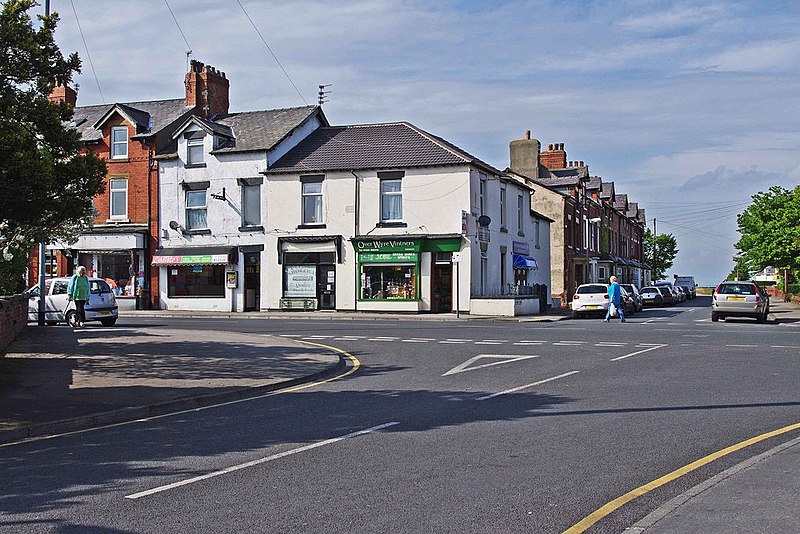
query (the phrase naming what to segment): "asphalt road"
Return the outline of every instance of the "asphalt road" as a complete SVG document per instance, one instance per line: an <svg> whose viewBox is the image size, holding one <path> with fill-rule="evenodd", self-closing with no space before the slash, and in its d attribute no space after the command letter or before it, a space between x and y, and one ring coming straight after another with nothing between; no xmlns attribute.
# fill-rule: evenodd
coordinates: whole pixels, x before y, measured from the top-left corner
<svg viewBox="0 0 800 534"><path fill-rule="evenodd" d="M0 532L561 532L615 498L705 456L751 437L798 422L800 330L746 320L711 323L707 297L672 308L651 310L630 317L626 324L589 319L551 323L285 320L206 320L207 327L290 337L346 350L359 362L351 375L309 389L0 449L4 494L0 507ZM620 532L674 496L737 463L796 436L776 437L726 456L647 493L600 519L589 532ZM190 320L123 318L120 323L172 328Z"/></svg>

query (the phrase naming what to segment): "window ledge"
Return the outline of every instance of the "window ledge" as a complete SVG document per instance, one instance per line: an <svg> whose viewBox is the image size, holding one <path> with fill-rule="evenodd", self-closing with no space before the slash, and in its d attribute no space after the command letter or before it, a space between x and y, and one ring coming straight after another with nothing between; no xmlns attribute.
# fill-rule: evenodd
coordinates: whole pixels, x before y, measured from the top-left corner
<svg viewBox="0 0 800 534"><path fill-rule="evenodd" d="M262 226L242 226L237 229L241 232L264 232L264 227Z"/></svg>
<svg viewBox="0 0 800 534"><path fill-rule="evenodd" d="M307 224L302 224L297 226L298 229L325 229L327 224L323 223L309 223Z"/></svg>
<svg viewBox="0 0 800 534"><path fill-rule="evenodd" d="M503 233L508 233L508 229L504 227L502 227L498 230Z"/></svg>
<svg viewBox="0 0 800 534"><path fill-rule="evenodd" d="M209 229L188 229L186 230L185 230L184 234L189 235L211 235L212 231Z"/></svg>
<svg viewBox="0 0 800 534"><path fill-rule="evenodd" d="M121 158L112 158L110 157L106 159L107 164L108 163L127 163L131 162L129 157Z"/></svg>
<svg viewBox="0 0 800 534"><path fill-rule="evenodd" d="M184 165L184 168L190 169L191 168L204 168L208 165L204 162L202 163L194 163L188 164L188 163Z"/></svg>
<svg viewBox="0 0 800 534"><path fill-rule="evenodd" d="M375 227L382 228L404 228L408 226L407 223L400 221L387 221L383 222L379 222Z"/></svg>
<svg viewBox="0 0 800 534"><path fill-rule="evenodd" d="M129 218L112 218L105 220L106 224L126 224L131 222Z"/></svg>

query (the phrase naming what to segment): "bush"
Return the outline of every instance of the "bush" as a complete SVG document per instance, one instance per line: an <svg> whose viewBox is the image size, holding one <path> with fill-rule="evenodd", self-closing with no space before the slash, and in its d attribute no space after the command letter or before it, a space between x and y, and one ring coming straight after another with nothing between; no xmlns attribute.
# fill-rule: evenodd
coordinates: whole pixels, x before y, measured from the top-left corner
<svg viewBox="0 0 800 534"><path fill-rule="evenodd" d="M796 283L792 284L788 284L788 292L794 294L800 294L800 284Z"/></svg>

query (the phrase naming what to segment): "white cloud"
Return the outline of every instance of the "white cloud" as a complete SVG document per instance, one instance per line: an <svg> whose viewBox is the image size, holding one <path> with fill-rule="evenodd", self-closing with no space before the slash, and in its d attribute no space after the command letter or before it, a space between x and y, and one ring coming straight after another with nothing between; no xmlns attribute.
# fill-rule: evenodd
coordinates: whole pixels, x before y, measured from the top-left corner
<svg viewBox="0 0 800 534"><path fill-rule="evenodd" d="M800 64L800 39L758 42L731 48L698 61L688 64L689 69L699 69L726 72L756 73L761 72L795 72Z"/></svg>

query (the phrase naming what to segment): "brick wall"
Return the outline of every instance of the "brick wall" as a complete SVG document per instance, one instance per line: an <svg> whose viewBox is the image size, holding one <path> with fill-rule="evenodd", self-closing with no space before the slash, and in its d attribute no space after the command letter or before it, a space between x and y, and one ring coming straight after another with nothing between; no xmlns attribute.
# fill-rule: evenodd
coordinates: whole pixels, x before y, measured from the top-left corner
<svg viewBox="0 0 800 534"><path fill-rule="evenodd" d="M28 299L26 295L15 295L8 297L0 297L0 354L27 325Z"/></svg>

